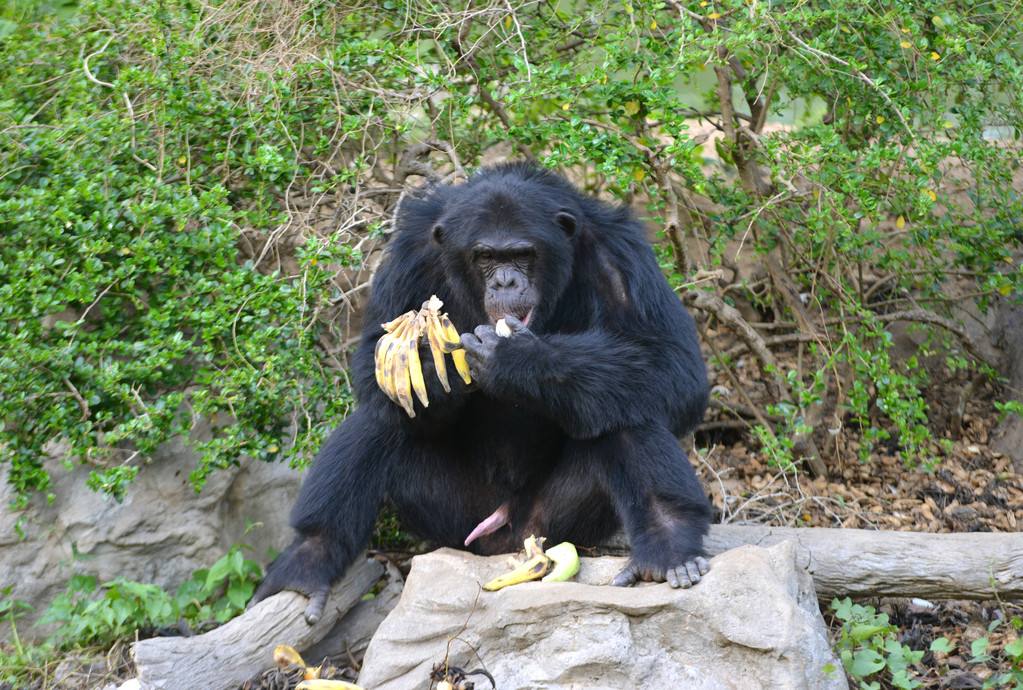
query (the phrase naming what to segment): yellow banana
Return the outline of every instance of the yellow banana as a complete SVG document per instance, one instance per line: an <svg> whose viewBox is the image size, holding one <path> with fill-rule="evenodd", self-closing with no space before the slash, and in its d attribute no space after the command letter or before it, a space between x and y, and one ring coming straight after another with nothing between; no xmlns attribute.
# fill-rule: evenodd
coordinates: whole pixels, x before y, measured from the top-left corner
<svg viewBox="0 0 1023 690"><path fill-rule="evenodd" d="M441 334L447 353L461 348L460 336L447 314L440 314L438 318L442 329Z"/></svg>
<svg viewBox="0 0 1023 690"><path fill-rule="evenodd" d="M407 341L405 335L409 329L405 328L396 346L392 364L391 374L397 401L410 417L415 417L411 395L411 390Z"/></svg>
<svg viewBox="0 0 1023 690"><path fill-rule="evenodd" d="M467 385L471 383L471 379L469 367L464 349L459 349L451 352L453 362L457 371L465 383Z"/></svg>
<svg viewBox="0 0 1023 690"><path fill-rule="evenodd" d="M379 338L375 348L374 357L375 373L376 381L379 387L386 392L386 379L384 365L384 354L386 346L391 338L390 334L386 333Z"/></svg>
<svg viewBox="0 0 1023 690"><path fill-rule="evenodd" d="M415 317L416 313L413 309L408 312L404 313L391 321L380 326L387 332L392 332L400 325L404 323L408 320Z"/></svg>
<svg viewBox="0 0 1023 690"><path fill-rule="evenodd" d="M394 376L394 364L395 356L400 347L406 326L407 328L407 322L403 322L396 327L395 331L391 333L384 351L383 360L383 373L385 385L381 386L384 391L393 401L398 402L396 386L396 380Z"/></svg>
<svg viewBox="0 0 1023 690"><path fill-rule="evenodd" d="M423 375L422 367L419 355L419 343L420 339L418 331L415 337L408 341L408 366L412 387L424 408L428 407L429 403L426 386Z"/></svg>
<svg viewBox="0 0 1023 690"><path fill-rule="evenodd" d="M437 376L446 393L450 393L451 390L448 378L444 355L444 348L439 336L441 328L438 320L436 314L430 312L425 315L426 327L425 328L430 347Z"/></svg>

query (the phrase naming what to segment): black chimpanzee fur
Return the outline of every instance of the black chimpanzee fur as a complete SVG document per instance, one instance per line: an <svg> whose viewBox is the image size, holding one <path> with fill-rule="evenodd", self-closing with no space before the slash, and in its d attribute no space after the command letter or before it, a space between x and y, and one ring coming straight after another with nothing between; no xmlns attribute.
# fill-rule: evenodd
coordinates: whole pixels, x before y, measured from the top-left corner
<svg viewBox="0 0 1023 690"><path fill-rule="evenodd" d="M631 544L632 560L615 582L626 585L640 579L669 580L673 586L690 586L707 570L700 546L711 515L705 494L677 439L700 423L707 401L707 379L692 320L662 275L641 225L628 210L585 197L560 176L527 164L510 164L484 170L463 185L435 187L425 198L404 200L388 255L376 275L353 373L359 408L329 437L307 476L290 518L298 537L271 565L254 601L286 588L312 596L310 617L317 617L328 590L366 545L382 501L391 501L405 529L440 545L460 547L474 527L504 503L509 524L471 544L480 553L515 551L530 533L584 545L598 543L623 525ZM434 293L440 297L469 350L474 382L466 388L449 365L452 392L442 391L425 345L421 356L430 404L411 419L376 386L373 347L383 332L380 324L419 306ZM516 320L513 336L497 339L482 296L491 285L476 267L477 240L484 235L524 243L528 278L538 296L526 328Z"/></svg>

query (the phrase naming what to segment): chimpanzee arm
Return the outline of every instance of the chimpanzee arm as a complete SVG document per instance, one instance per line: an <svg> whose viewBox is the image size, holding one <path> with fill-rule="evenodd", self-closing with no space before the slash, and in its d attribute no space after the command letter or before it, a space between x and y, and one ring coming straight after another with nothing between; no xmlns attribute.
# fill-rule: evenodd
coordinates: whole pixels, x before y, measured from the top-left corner
<svg viewBox="0 0 1023 690"><path fill-rule="evenodd" d="M650 422L659 422L670 428L691 429L702 418L707 398L706 372L692 326L680 320L673 332L660 329L648 335L629 337L598 328L574 334L536 335L517 324L511 337L500 338L487 326L478 328L474 336L462 336L471 364L485 391L500 398L520 401L552 418L573 438L592 438L606 433Z"/></svg>

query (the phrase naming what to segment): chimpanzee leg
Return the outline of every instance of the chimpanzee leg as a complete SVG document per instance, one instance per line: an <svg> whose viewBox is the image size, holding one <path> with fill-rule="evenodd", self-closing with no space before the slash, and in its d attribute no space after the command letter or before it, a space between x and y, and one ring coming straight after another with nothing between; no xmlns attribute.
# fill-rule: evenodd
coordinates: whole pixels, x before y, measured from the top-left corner
<svg viewBox="0 0 1023 690"><path fill-rule="evenodd" d="M293 542L271 564L250 605L284 589L297 591L311 597L305 617L311 623L318 619L324 607L330 588L367 544L382 500L395 458L403 451L404 436L389 428L370 413L368 408L358 408L334 431L321 449L304 481L291 515L291 524L298 534Z"/></svg>
<svg viewBox="0 0 1023 690"><path fill-rule="evenodd" d="M417 536L443 546L465 548L464 542L475 526L508 498L487 479L484 466L478 457L466 457L465 452L453 445L418 440L409 445L396 459L387 493L397 512L402 527ZM499 546L510 542L510 530L501 527L497 532L475 541L468 548L477 553L492 553L510 550Z"/></svg>
<svg viewBox="0 0 1023 690"><path fill-rule="evenodd" d="M627 534L631 548L631 558L628 566L613 580L615 585L629 585L641 580L667 581L674 587L688 587L698 582L709 566L703 557L702 540L709 526L710 506L698 479L678 441L667 429L651 425L620 431L590 440L572 441L567 445L563 461L567 468L586 468L591 475L598 474ZM557 531L558 525L552 524L551 531ZM572 474L561 474L570 479ZM560 510L556 504L551 510Z"/></svg>

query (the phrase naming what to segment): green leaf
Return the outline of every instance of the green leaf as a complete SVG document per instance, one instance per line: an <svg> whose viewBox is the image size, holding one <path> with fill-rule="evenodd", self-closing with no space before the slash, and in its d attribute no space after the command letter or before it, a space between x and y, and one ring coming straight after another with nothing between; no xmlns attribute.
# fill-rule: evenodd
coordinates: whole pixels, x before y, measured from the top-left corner
<svg viewBox="0 0 1023 690"><path fill-rule="evenodd" d="M227 597L231 604L237 609L243 609L254 591L254 586L252 582L233 581L229 587L227 593Z"/></svg>
<svg viewBox="0 0 1023 690"><path fill-rule="evenodd" d="M975 640L971 643L971 650L972 660L977 661L986 660L988 657L986 653L990 643L989 639L986 637L982 637Z"/></svg>
<svg viewBox="0 0 1023 690"><path fill-rule="evenodd" d="M850 637L857 642L865 640L885 631L888 629L888 625L878 625L853 625L850 631Z"/></svg>
<svg viewBox="0 0 1023 690"><path fill-rule="evenodd" d="M221 582L230 575L232 568L232 563L228 555L221 558L209 569L204 586L208 592L213 590L215 586Z"/></svg>
<svg viewBox="0 0 1023 690"><path fill-rule="evenodd" d="M1018 637L1011 642L1005 645L1004 650L1011 658L1018 661L1023 659L1023 637Z"/></svg>
<svg viewBox="0 0 1023 690"><path fill-rule="evenodd" d="M885 660L879 653L871 649L861 649L853 653L851 662L847 669L854 677L860 678L864 678L873 674L879 671L885 667Z"/></svg>
<svg viewBox="0 0 1023 690"><path fill-rule="evenodd" d="M946 637L939 637L932 641L929 648L931 652L945 653L949 653L954 647Z"/></svg>
<svg viewBox="0 0 1023 690"><path fill-rule="evenodd" d="M903 690L912 690L915 688L920 687L921 682L910 677L907 669L901 669L892 673L891 682L894 687Z"/></svg>

